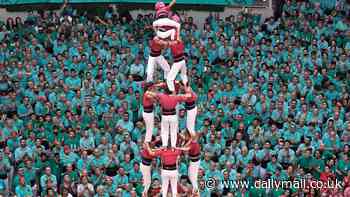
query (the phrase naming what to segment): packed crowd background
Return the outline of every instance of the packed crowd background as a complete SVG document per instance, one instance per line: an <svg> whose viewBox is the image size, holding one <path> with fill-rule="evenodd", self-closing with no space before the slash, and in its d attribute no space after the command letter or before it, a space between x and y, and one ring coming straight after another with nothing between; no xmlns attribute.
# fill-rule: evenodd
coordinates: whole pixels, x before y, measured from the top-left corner
<svg viewBox="0 0 350 197"><path fill-rule="evenodd" d="M211 196L350 196L350 79L350 57L349 4L343 1L292 1L286 0L281 18L270 18L263 20L260 16L250 12L243 12L235 16L220 18L219 14L209 15L202 29L194 24L192 16L182 15L181 37L185 43L188 72L191 87L198 95L198 113L196 127L202 149L201 167L199 175L200 194L204 197ZM102 17L89 17L87 13L77 11L68 5L59 12L43 11L38 14L31 13L25 18L10 18L0 23L0 114L0 190L2 195L33 196L140 196L142 191L142 176L139 169L140 155L145 129L142 119L142 88L149 51L148 42L153 36L152 24L153 14L140 15L133 19L126 15L121 15L109 8ZM222 184L212 190L205 187L205 180L213 178L220 180L264 180L271 178L278 180L296 180L304 178L326 181L336 179L344 183L343 188L331 189L244 189L225 188ZM191 187L187 177L187 167L185 159L180 162L180 173L179 194L186 197ZM160 196L160 184L159 161L153 160L151 196ZM182 132L186 127L185 109L179 108L179 127ZM153 135L156 139L160 132L159 116ZM165 58L171 59L169 51L164 51Z"/></svg>

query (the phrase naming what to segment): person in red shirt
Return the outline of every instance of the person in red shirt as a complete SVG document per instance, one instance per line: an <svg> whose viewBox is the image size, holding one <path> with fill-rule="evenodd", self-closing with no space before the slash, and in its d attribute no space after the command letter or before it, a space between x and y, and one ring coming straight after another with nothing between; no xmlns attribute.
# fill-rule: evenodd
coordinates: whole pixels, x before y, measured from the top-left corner
<svg viewBox="0 0 350 197"><path fill-rule="evenodd" d="M154 155L149 152L150 145L144 145L143 148L140 153L141 157L140 170L143 176L143 185L144 189L142 195L143 197L147 196L151 183L151 165L152 161L155 157ZM151 146L153 145L152 143Z"/></svg>
<svg viewBox="0 0 350 197"><path fill-rule="evenodd" d="M171 147L169 146L165 148L164 147L159 149L153 150L146 144L146 146L148 146L149 153L154 156L159 157L160 157L162 166L161 174L162 180L162 196L167 196L168 192L169 183L170 183L173 197L177 197L177 193L178 171L178 162L179 158L183 151L188 151L190 147Z"/></svg>
<svg viewBox="0 0 350 197"><path fill-rule="evenodd" d="M334 181L335 179L335 174L331 172L331 170L329 166L327 165L326 164L324 172L321 172L320 175L320 181L321 181L325 184L327 184L328 181ZM323 193L325 193L330 194L331 190L330 188L324 187L321 189L322 194Z"/></svg>
<svg viewBox="0 0 350 197"><path fill-rule="evenodd" d="M344 196L350 196L350 187L346 187L344 191Z"/></svg>
<svg viewBox="0 0 350 197"><path fill-rule="evenodd" d="M186 147L189 147L188 154L189 158L190 162L189 160L188 176L192 185L193 189L192 193L198 195L198 175L200 164L200 156L201 148L198 142L197 143L197 138L198 138L196 134L192 135L189 131L185 134L186 139L188 139L188 141L186 145Z"/></svg>
<svg viewBox="0 0 350 197"><path fill-rule="evenodd" d="M172 95L168 88L166 87L164 93L150 93L150 96L152 96L156 99L157 99L161 107L162 114L161 119L161 134L162 144L165 148L166 147L168 146L169 136L169 132L170 134L171 146L176 147L177 138L178 130L178 119L176 111L176 107L178 103L186 101L190 96L190 94L180 95Z"/></svg>
<svg viewBox="0 0 350 197"><path fill-rule="evenodd" d="M196 107L197 95L192 91L191 87L187 86L189 87L185 87L185 92L190 94L191 96L186 100L185 104L185 108L187 112L186 126L191 135L194 136L195 134L195 127L197 112L197 105Z"/></svg>
<svg viewBox="0 0 350 197"><path fill-rule="evenodd" d="M170 16L171 7L176 4L176 0L172 0L172 1L168 6L163 2L157 2L155 5L156 15L156 19L152 24L157 36L158 37L162 39L166 39L170 37L172 41L173 40L178 40L179 38L180 30L181 26L179 17L176 15Z"/></svg>
<svg viewBox="0 0 350 197"><path fill-rule="evenodd" d="M146 130L145 139L144 141L146 142L150 142L152 139L152 134L154 127L154 103L155 101L153 97L151 95L150 97L150 92L154 90L154 87L152 83L145 83L144 86L144 93L142 101L143 107L143 119L145 123Z"/></svg>
<svg viewBox="0 0 350 197"><path fill-rule="evenodd" d="M167 43L170 47L173 58L173 62L174 62L167 77L167 84L170 91L174 92L175 90L174 82L176 77L179 72L183 83L186 88L188 81L186 63L184 53L184 44L182 41L178 40L179 41L172 41Z"/></svg>
<svg viewBox="0 0 350 197"><path fill-rule="evenodd" d="M150 41L150 46L151 52L148 58L148 60L146 72L146 81L148 82L152 82L153 80L154 70L157 68L154 68L158 65L163 69L164 73L164 78L166 79L168 74L170 71L170 66L169 64L162 54L162 50L164 49L166 43L160 41L160 40L156 38Z"/></svg>

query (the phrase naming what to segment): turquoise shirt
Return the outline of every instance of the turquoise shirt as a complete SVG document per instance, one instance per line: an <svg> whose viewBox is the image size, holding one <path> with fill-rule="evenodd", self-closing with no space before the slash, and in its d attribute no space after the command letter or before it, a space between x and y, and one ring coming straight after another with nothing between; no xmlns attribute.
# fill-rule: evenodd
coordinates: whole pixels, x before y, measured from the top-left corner
<svg viewBox="0 0 350 197"><path fill-rule="evenodd" d="M117 187L121 186L119 185L129 184L129 179L127 175L122 176L120 174L116 175L113 179L113 184Z"/></svg>
<svg viewBox="0 0 350 197"><path fill-rule="evenodd" d="M60 152L60 157L61 163L65 166L69 164L73 164L76 163L79 158L79 157L76 153L70 152L68 155L63 153L63 152L64 151Z"/></svg>
<svg viewBox="0 0 350 197"><path fill-rule="evenodd" d="M33 192L31 186L27 185L23 186L20 185L16 186L15 191L15 192L18 197L28 197L33 196Z"/></svg>
<svg viewBox="0 0 350 197"><path fill-rule="evenodd" d="M53 185L57 186L57 180L55 175L53 175L47 176L45 173L40 179L40 186L45 190L47 185L46 184L48 179L49 179L51 180Z"/></svg>

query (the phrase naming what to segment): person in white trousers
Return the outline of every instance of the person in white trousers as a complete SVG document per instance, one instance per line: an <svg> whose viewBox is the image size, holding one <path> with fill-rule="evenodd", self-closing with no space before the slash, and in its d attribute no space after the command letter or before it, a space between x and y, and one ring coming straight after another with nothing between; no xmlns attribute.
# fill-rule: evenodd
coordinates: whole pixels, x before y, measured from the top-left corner
<svg viewBox="0 0 350 197"><path fill-rule="evenodd" d="M180 72L180 75L183 83L186 88L187 86L188 81L186 63L184 51L184 45L182 41L180 40L176 40L178 41L173 41L169 42L170 47L173 58L173 62L174 62L167 77L167 84L170 91L175 92L175 87L174 82L178 73Z"/></svg>
<svg viewBox="0 0 350 197"><path fill-rule="evenodd" d="M148 60L146 72L146 80L147 82L151 82L153 81L154 73L155 70L157 65L159 65L162 69L164 72L164 78L166 79L170 70L170 66L169 64L162 54L161 54L164 47L160 41L160 40L156 38L152 40L151 40L150 44L151 52L148 58Z"/></svg>
<svg viewBox="0 0 350 197"><path fill-rule="evenodd" d="M158 38L165 39L169 39L173 41L175 40L179 40L180 36L180 34L179 36L181 26L180 24L180 20L179 16L175 15L174 15L170 18L172 19L166 18L162 18L157 20L153 22L153 26L155 31Z"/></svg>
<svg viewBox="0 0 350 197"><path fill-rule="evenodd" d="M171 147L176 147L178 130L178 118L176 112L176 108L177 104L181 102L185 102L190 96L190 94L180 95L172 95L172 92L169 91L168 87L165 87L165 92L163 93L150 93L151 97L152 96L159 101L161 108L162 113L161 120L161 133L162 145L163 147L167 147L169 142L169 133L170 135Z"/></svg>
<svg viewBox="0 0 350 197"><path fill-rule="evenodd" d="M140 170L143 176L143 185L144 189L142 195L142 197L147 197L148 191L150 187L151 183L151 170L152 160L156 157L152 155L151 154L149 151L149 145L147 142L147 145L145 144L144 143L143 148L140 153L141 155L141 157Z"/></svg>
<svg viewBox="0 0 350 197"><path fill-rule="evenodd" d="M161 172L162 184L162 195L163 197L167 197L169 184L170 183L171 188L173 197L177 197L177 193L178 173L178 160L183 151L188 151L190 147L181 147L183 148L175 147L177 148L168 146L167 148L164 148L153 150L149 148L149 151L151 155L156 156L161 158L162 168Z"/></svg>
<svg viewBox="0 0 350 197"><path fill-rule="evenodd" d="M185 92L191 95L186 101L185 104L185 108L187 112L186 122L186 126L192 137L196 135L195 130L195 125L197 113L197 105L196 107L197 95L192 91L191 87L187 86L189 87L185 87Z"/></svg>
<svg viewBox="0 0 350 197"><path fill-rule="evenodd" d="M198 138L196 134L192 135L189 131L186 136L186 139L190 138L189 139L188 143L185 145L189 147L189 149L188 153L189 159L188 176L192 185L193 189L192 193L195 195L199 195L198 186L198 175L200 164L200 156L201 148L198 142L197 143Z"/></svg>
<svg viewBox="0 0 350 197"><path fill-rule="evenodd" d="M144 93L142 102L143 106L143 114L142 112L143 119L145 123L146 131L145 138L144 142L151 142L152 138L152 135L154 127L154 104L155 100L154 99L150 94L150 92L154 90L154 87L152 83L145 83L144 86Z"/></svg>
<svg viewBox="0 0 350 197"><path fill-rule="evenodd" d="M180 19L177 15L170 16L171 7L176 3L176 0L173 0L168 6L163 2L157 2L155 5L156 15L156 19L152 24L157 36L162 39L166 39L170 38L172 40L177 40L179 39L180 29L181 28Z"/></svg>

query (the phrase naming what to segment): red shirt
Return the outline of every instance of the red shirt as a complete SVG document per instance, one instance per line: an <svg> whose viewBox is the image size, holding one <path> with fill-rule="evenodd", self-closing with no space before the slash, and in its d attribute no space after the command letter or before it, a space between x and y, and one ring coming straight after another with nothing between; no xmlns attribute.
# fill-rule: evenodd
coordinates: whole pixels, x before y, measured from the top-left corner
<svg viewBox="0 0 350 197"><path fill-rule="evenodd" d="M191 97L187 98L186 103L185 101L185 106L186 110L191 110L195 108L196 106L197 96L192 90L191 92Z"/></svg>
<svg viewBox="0 0 350 197"><path fill-rule="evenodd" d="M163 166L169 166L176 165L177 163L177 161L182 152L181 150L177 149L160 149L155 152L156 157L157 156L160 157L162 162Z"/></svg>
<svg viewBox="0 0 350 197"><path fill-rule="evenodd" d="M182 41L178 41L170 45L172 55L174 59L174 62L176 59L183 58L184 54L184 51L185 47Z"/></svg>
<svg viewBox="0 0 350 197"><path fill-rule="evenodd" d="M343 180L344 184L344 188L349 187L350 187L350 177L348 176L346 176L346 178L345 176Z"/></svg>
<svg viewBox="0 0 350 197"><path fill-rule="evenodd" d="M171 8L168 6L164 6L166 7L160 8L160 9L156 11L156 18L165 18L169 17L169 12L170 14Z"/></svg>
<svg viewBox="0 0 350 197"><path fill-rule="evenodd" d="M151 108L153 109L154 102L153 98L148 95L145 93L143 96L143 100L142 104L143 102L143 107L146 108Z"/></svg>
<svg viewBox="0 0 350 197"><path fill-rule="evenodd" d="M200 155L201 149L201 148L198 142L192 140L190 144L190 148L189 153L190 156L196 156Z"/></svg>
<svg viewBox="0 0 350 197"><path fill-rule="evenodd" d="M162 45L158 42L155 40L151 40L150 46L151 52L151 56L153 57L157 57L161 55Z"/></svg>
<svg viewBox="0 0 350 197"><path fill-rule="evenodd" d="M151 155L147 149L142 149L140 153L141 157L149 160L152 160L156 157L152 155Z"/></svg>
<svg viewBox="0 0 350 197"><path fill-rule="evenodd" d="M185 102L187 98L184 96L175 95L171 95L160 93L156 95L159 99L159 102L162 108L162 109L169 110L175 110L176 107L179 102Z"/></svg>
<svg viewBox="0 0 350 197"><path fill-rule="evenodd" d="M192 90L191 92L191 97L187 98L186 102L191 103L192 102L196 102L198 97L197 96Z"/></svg>

